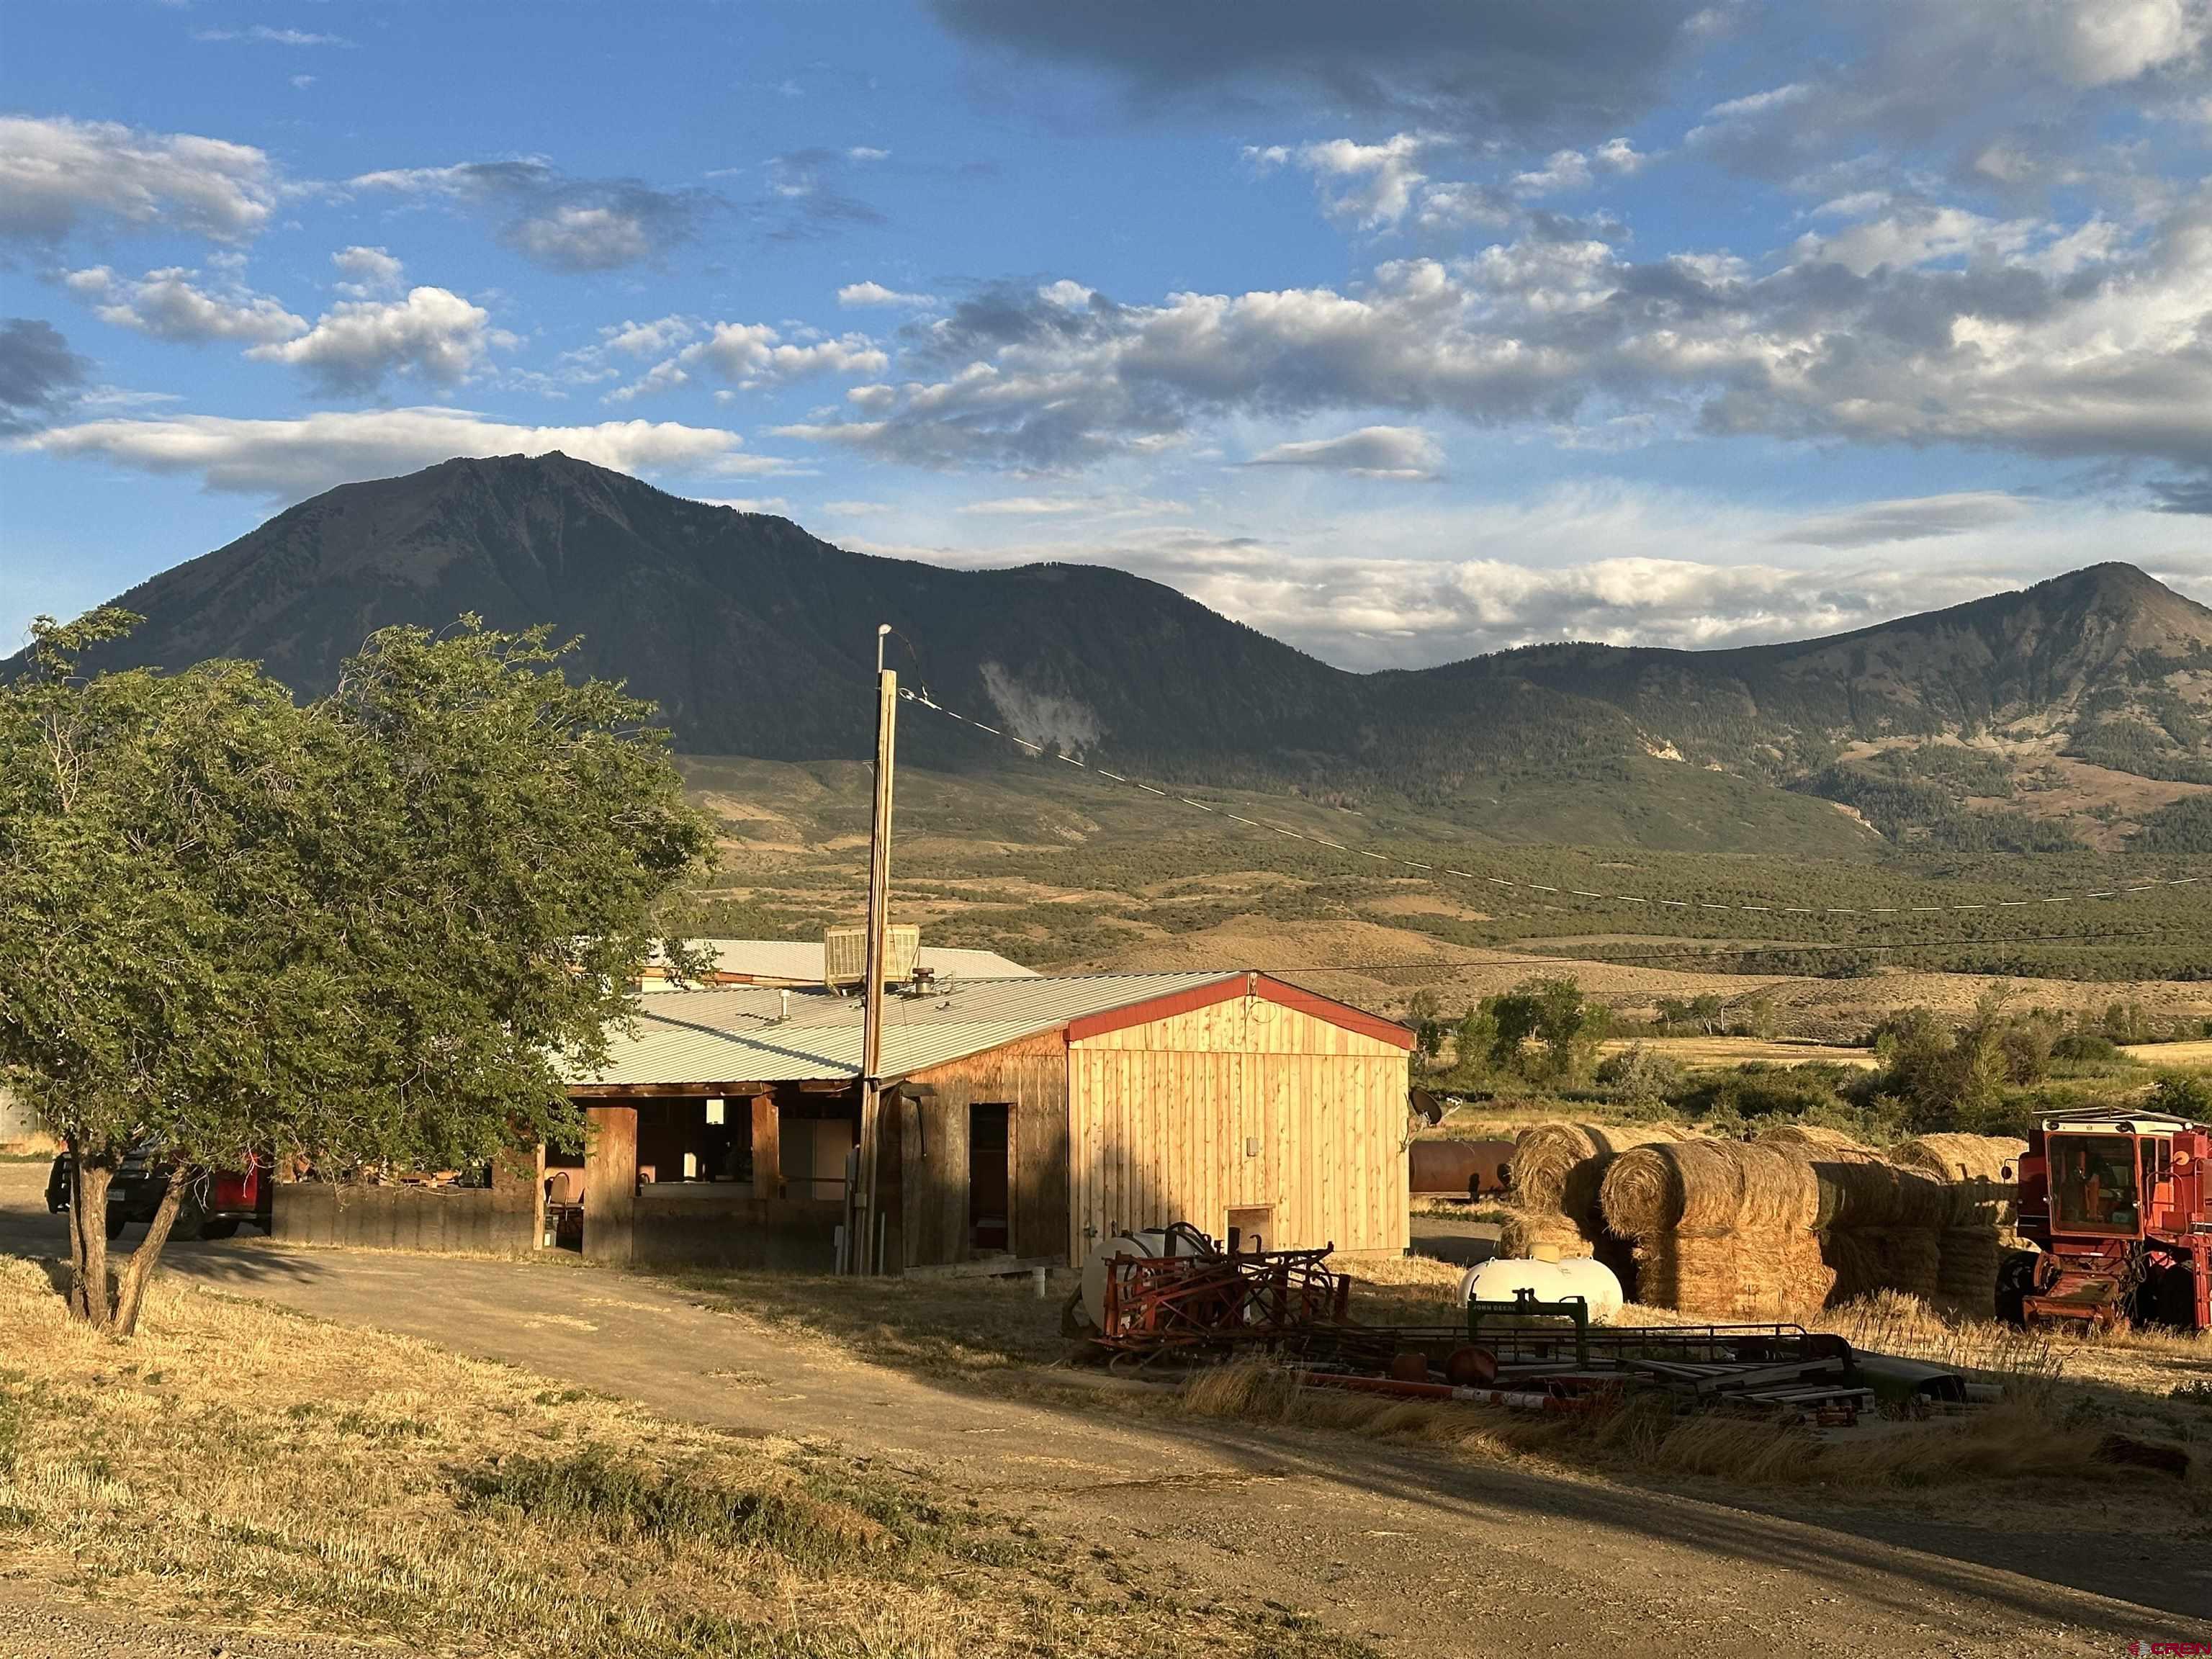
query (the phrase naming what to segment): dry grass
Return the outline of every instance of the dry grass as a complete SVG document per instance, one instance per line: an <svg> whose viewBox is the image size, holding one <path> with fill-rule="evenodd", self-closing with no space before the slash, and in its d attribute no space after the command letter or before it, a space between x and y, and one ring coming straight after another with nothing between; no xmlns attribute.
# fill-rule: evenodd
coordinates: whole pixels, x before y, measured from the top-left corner
<svg viewBox="0 0 2212 1659"><path fill-rule="evenodd" d="M1030 1279L847 1278L770 1272L689 1269L658 1272L653 1276L675 1284L705 1306L747 1318L781 1332L833 1342L861 1358L906 1370L985 1387L1018 1387L1025 1373L1062 1358L1069 1344L1060 1334L1060 1307L1074 1287L1070 1274L1054 1273L1047 1299L1036 1298Z"/></svg>
<svg viewBox="0 0 2212 1659"><path fill-rule="evenodd" d="M120 1344L71 1325L40 1269L0 1259L0 1325L11 1334L0 1383L0 1547L15 1574L156 1614L252 1621L270 1630L337 1631L398 1642L410 1651L599 1659L1156 1655L1205 1648L1245 1655L1346 1656L1360 1651L1274 1610L1182 1603L1176 1591L914 1480L890 1479L821 1449L733 1438L408 1340L324 1324L259 1304L157 1285L141 1338Z"/></svg>
<svg viewBox="0 0 2212 1659"><path fill-rule="evenodd" d="M1738 1066L1751 1062L1790 1066L1819 1062L1864 1070L1876 1069L1880 1059L1868 1048L1733 1036L1644 1036L1608 1040L1601 1046L1601 1054L1607 1055L1637 1047L1688 1067L1716 1067Z"/></svg>
<svg viewBox="0 0 2212 1659"><path fill-rule="evenodd" d="M1530 1460L1566 1469L1651 1480L1696 1476L1742 1487L1820 1487L1869 1498L1886 1492L1955 1491L1961 1484L2060 1480L2075 1484L2155 1482L2171 1498L2172 1481L2100 1460L2099 1449L2115 1421L2046 1395L2009 1399L2001 1405L1923 1421L1871 1421L1860 1431L1825 1431L1783 1421L1717 1412L1681 1417L1667 1400L1647 1397L1587 1419L1549 1418L1443 1402L1392 1400L1298 1386L1288 1370L1264 1364L1221 1366L1196 1375L1180 1390L1180 1409L1194 1416L1336 1430L1491 1461ZM2212 1486L2200 1451L2177 1504L2197 1522L2212 1506ZM2167 1425L2128 1424L2173 1437Z"/></svg>

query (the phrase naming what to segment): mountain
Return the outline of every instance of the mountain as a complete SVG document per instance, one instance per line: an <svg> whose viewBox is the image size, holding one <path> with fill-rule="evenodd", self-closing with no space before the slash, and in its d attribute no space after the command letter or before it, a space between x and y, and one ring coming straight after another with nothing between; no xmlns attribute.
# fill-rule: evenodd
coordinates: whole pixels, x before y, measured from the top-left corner
<svg viewBox="0 0 2212 1659"><path fill-rule="evenodd" d="M289 509L230 545L167 571L117 599L147 620L102 665L252 657L304 694L325 690L367 633L396 621L444 625L465 611L508 629L542 623L584 639L579 665L656 700L686 751L799 761L866 754L873 714L868 683L876 623L890 622L902 678L1023 737L1186 780L1297 789L1317 799L1395 799L1506 835L1714 847L1781 825L1825 847L1863 833L1826 803L1854 805L1889 831L1973 837L2027 816L2086 822L2081 779L2118 775L2186 794L2212 783L2212 614L2126 565L2103 564L2027 589L1829 639L1711 653L1545 645L1427 670L1356 676L1320 662L1157 584L1109 568L1060 565L966 572L841 550L786 520L675 498L629 477L557 455L453 460L411 476L343 486ZM978 764L976 737L939 720L908 719L901 753L927 767ZM2039 812L2037 799L2063 784L2063 810Z"/></svg>

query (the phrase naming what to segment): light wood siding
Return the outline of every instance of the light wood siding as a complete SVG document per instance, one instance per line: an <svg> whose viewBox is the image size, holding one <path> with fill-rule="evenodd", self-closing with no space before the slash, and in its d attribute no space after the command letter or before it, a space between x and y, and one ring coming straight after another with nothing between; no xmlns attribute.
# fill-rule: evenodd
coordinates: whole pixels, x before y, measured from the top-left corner
<svg viewBox="0 0 2212 1659"><path fill-rule="evenodd" d="M1119 1231L1182 1218L1218 1236L1229 1208L1272 1207L1271 1249L1333 1245L1343 1251L1400 1251L1407 1244L1407 1053L1395 1044L1267 1000L1237 999L1075 1041L1067 1052L1067 1105L1072 1158L1067 1249L1078 1261L1095 1241Z"/></svg>

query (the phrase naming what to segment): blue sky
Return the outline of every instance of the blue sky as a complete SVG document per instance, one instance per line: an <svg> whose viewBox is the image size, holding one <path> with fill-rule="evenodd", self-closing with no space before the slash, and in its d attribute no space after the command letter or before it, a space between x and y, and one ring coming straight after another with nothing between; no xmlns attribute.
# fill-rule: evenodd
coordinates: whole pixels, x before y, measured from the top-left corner
<svg viewBox="0 0 2212 1659"><path fill-rule="evenodd" d="M1167 0L514 6L74 0L12 5L0 27L0 641L15 642L33 613L77 611L332 484L468 454L563 448L688 495L785 513L841 545L963 564L1075 558L1133 568L1347 666L1428 663L1542 637L1717 645L1841 629L2118 556L2212 598L2212 0L1864 0L1848 7L1569 0L1539 8L1403 0L1197 9Z"/></svg>

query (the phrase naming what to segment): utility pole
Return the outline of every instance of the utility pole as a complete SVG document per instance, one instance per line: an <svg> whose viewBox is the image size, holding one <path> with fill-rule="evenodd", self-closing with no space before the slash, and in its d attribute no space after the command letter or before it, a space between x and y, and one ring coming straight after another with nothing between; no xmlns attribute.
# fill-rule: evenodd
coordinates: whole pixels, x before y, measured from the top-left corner
<svg viewBox="0 0 2212 1659"><path fill-rule="evenodd" d="M880 1052L886 970L895 736L897 687L896 672L884 666L884 643L890 627L883 623L877 631L877 729L866 949L860 1121L858 1170L860 1190L856 1239L848 1240L848 1260L850 1271L863 1275L874 1272L878 1209L878 1150L880 1132Z"/></svg>

